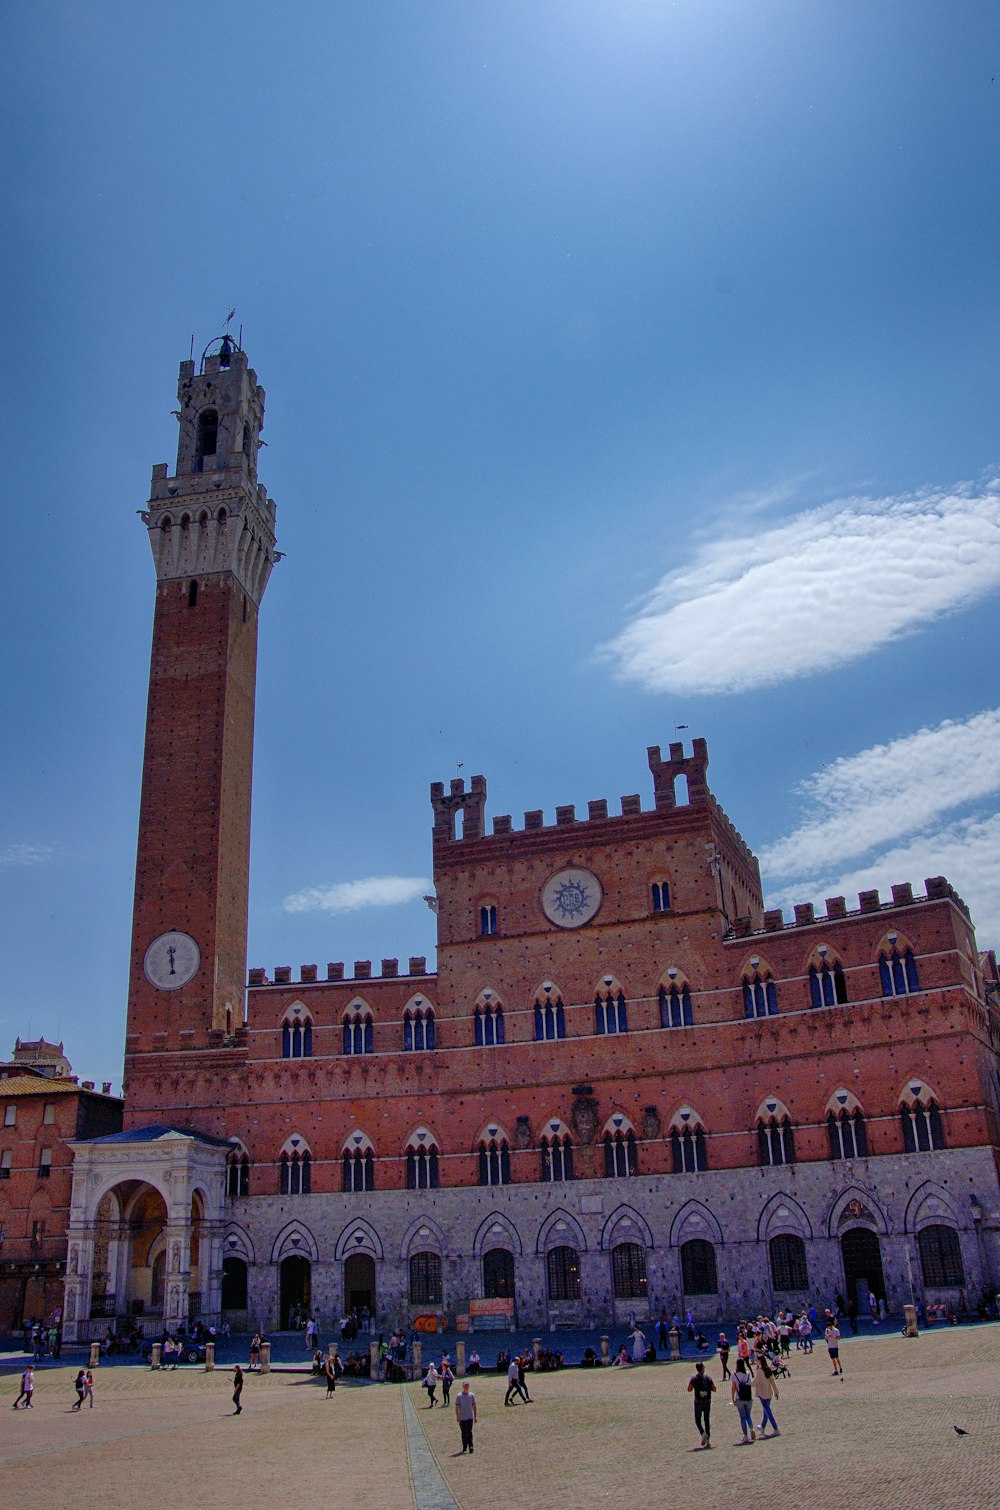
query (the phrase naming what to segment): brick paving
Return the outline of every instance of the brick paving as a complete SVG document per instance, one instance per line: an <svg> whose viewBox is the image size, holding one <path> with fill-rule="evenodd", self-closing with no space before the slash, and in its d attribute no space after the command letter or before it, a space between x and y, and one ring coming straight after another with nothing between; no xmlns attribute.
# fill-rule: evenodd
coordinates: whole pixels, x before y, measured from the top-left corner
<svg viewBox="0 0 1000 1510"><path fill-rule="evenodd" d="M665 1510L747 1502L751 1495L790 1510L910 1510L917 1504L941 1510L996 1510L1000 1503L1000 1324L927 1333L916 1341L893 1336L844 1342L845 1381L831 1378L824 1348L791 1358L793 1373L775 1406L782 1436L739 1449L735 1411L720 1391L713 1412L714 1451L700 1451L686 1388L690 1363L543 1375L529 1381L537 1403L503 1408L504 1380L491 1374L472 1381L480 1407L475 1458L462 1458L453 1411L428 1410L418 1385L408 1386L416 1423L459 1510L542 1510L622 1504ZM17 1379L0 1379L0 1471L7 1501L55 1508L84 1493L108 1510L176 1503L197 1510L251 1497L257 1505L292 1502L301 1510L335 1501L407 1510L426 1510L432 1490L441 1504L441 1484L425 1472L412 1475L401 1389L388 1386L341 1388L331 1402L311 1380L295 1376L247 1377L244 1417L231 1418L229 1374L194 1371L165 1375L118 1367L98 1372L96 1410L71 1415L73 1368L40 1370L34 1412L10 1412Z"/></svg>

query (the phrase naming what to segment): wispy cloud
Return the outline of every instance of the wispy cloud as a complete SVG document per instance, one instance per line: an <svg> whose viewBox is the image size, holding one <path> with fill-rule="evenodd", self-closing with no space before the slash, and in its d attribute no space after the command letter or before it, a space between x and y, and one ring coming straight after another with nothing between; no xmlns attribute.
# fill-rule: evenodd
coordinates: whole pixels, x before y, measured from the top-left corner
<svg viewBox="0 0 1000 1510"><path fill-rule="evenodd" d="M992 709L960 722L950 721L836 761L802 783L797 792L811 810L808 819L786 836L761 850L762 869L770 876L814 873L926 829L947 812L1000 791L1000 709Z"/></svg>
<svg viewBox="0 0 1000 1510"><path fill-rule="evenodd" d="M726 535L700 548L689 563L666 574L619 635L598 653L616 663L619 678L637 682L649 692L712 693L749 690L845 664L1000 587L1000 479L984 484L906 496L848 499L804 512L773 528Z"/></svg>
<svg viewBox="0 0 1000 1510"><path fill-rule="evenodd" d="M53 846L40 844L14 843L0 850L0 866L31 866L46 862L52 856Z"/></svg>
<svg viewBox="0 0 1000 1510"><path fill-rule="evenodd" d="M283 901L283 909L288 912L326 911L331 913L350 912L371 908L393 906L409 902L432 890L432 883L426 878L385 876L340 883L326 887L307 888L291 895Z"/></svg>
<svg viewBox="0 0 1000 1510"><path fill-rule="evenodd" d="M892 884L911 880L919 894L925 877L944 875L969 905L981 947L1000 947L1000 813L965 819L914 838L907 843L887 850L871 861L849 872L795 882L774 893L767 889L768 905L790 908L795 902L814 901L821 905L827 896L845 895L849 907L857 906L857 892L877 888L888 901Z"/></svg>

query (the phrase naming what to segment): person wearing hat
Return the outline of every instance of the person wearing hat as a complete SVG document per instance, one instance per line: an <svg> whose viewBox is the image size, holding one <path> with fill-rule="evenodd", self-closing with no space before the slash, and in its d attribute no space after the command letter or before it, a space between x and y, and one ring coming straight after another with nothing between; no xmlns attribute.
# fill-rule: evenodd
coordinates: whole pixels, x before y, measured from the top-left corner
<svg viewBox="0 0 1000 1510"><path fill-rule="evenodd" d="M695 1364L696 1370L687 1387L687 1391L694 1394L694 1413L695 1425L701 1437L701 1446L706 1449L711 1448L710 1429L711 1398L716 1389L714 1381L705 1371L705 1362L699 1361Z"/></svg>

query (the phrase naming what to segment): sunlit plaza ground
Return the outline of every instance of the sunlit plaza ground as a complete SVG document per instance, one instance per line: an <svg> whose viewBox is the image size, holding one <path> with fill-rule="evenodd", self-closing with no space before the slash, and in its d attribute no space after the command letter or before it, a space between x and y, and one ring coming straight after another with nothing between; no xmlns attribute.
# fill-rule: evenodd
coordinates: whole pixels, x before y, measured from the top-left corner
<svg viewBox="0 0 1000 1510"><path fill-rule="evenodd" d="M832 1378L825 1348L791 1358L792 1374L775 1405L782 1436L739 1448L735 1412L721 1386L713 1411L713 1452L700 1451L686 1387L692 1362L528 1376L534 1404L503 1408L504 1381L494 1373L472 1380L479 1407L474 1458L458 1456L459 1434L453 1411L429 1410L420 1386L341 1385L332 1400L307 1374L282 1372L247 1377L242 1417L232 1416L230 1370L153 1372L142 1366L103 1367L96 1374L96 1407L71 1414L75 1363L39 1369L33 1411L11 1412L20 1372L8 1370L0 1380L0 1475L6 1504L61 1508L82 1497L100 1510L134 1507L292 1504L296 1507L370 1505L386 1510L475 1510L617 1505L676 1507L764 1504L790 1510L911 1510L915 1506L996 1509L1000 1501L1000 1323L926 1333L914 1341L897 1336L849 1338L844 1345L845 1380ZM709 1367L722 1386L717 1359Z"/></svg>

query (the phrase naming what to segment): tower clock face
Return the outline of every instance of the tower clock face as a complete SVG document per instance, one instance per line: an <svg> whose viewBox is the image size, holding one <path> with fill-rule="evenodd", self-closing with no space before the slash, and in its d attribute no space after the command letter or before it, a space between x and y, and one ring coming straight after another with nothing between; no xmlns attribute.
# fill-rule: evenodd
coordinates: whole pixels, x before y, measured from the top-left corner
<svg viewBox="0 0 1000 1510"><path fill-rule="evenodd" d="M179 931L169 931L154 939L145 952L143 965L145 976L150 983L161 990L172 990L181 988L193 978L200 965L200 951L197 943L189 934Z"/></svg>
<svg viewBox="0 0 1000 1510"><path fill-rule="evenodd" d="M541 898L542 909L550 922L561 928L577 928L591 921L599 910L603 897L603 890L600 882L591 871L581 868L564 869L551 877L542 889Z"/></svg>

